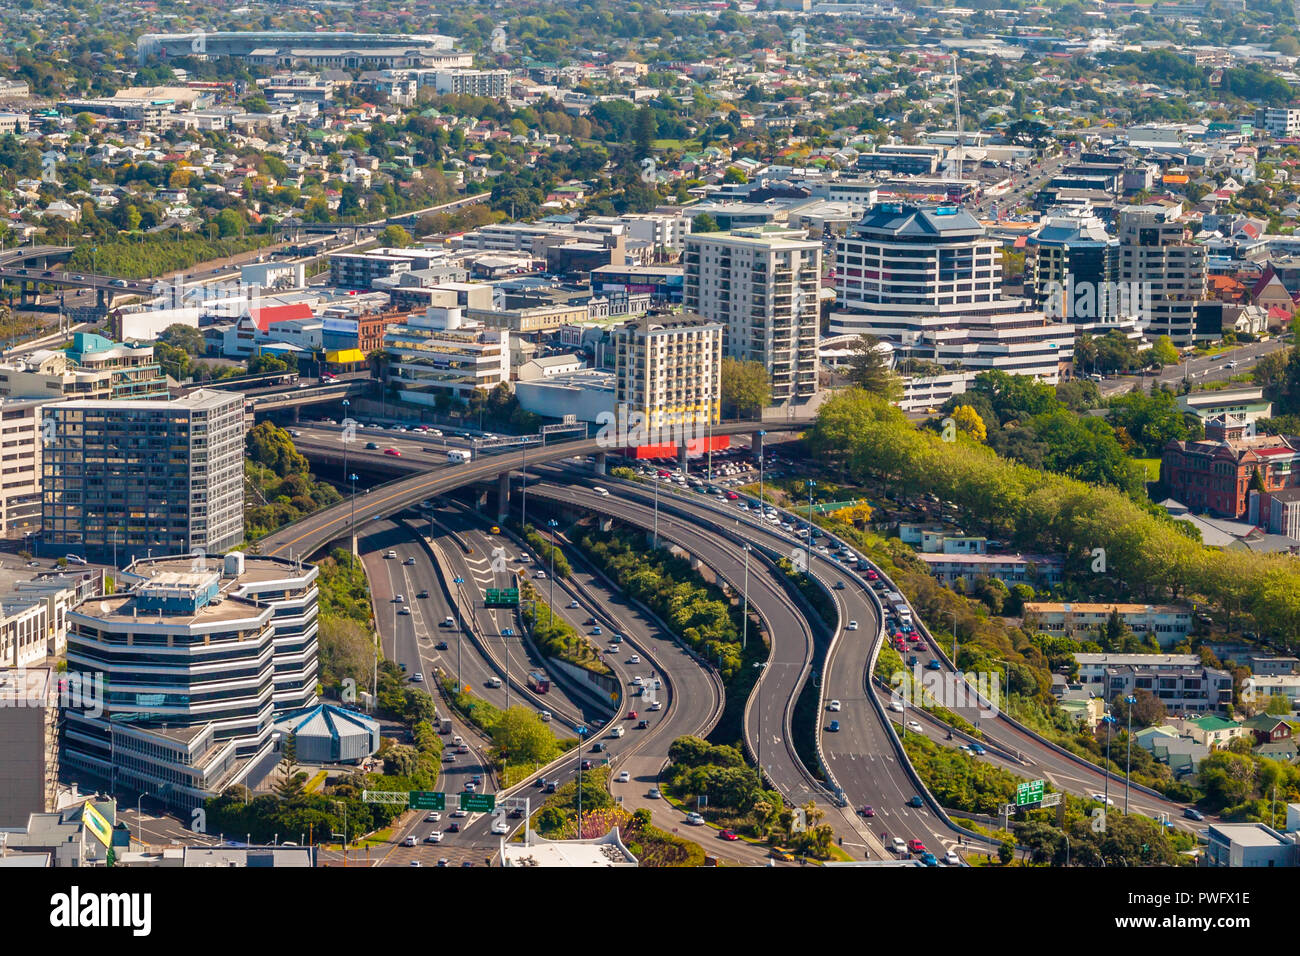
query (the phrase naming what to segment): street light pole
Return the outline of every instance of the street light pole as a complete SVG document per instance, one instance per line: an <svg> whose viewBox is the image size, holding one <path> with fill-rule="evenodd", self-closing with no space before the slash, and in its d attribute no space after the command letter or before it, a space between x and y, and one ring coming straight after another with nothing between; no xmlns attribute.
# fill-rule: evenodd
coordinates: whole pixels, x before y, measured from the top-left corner
<svg viewBox="0 0 1300 956"><path fill-rule="evenodd" d="M1132 739L1131 734L1132 712L1136 699L1135 695L1128 695L1125 700L1128 712L1126 748L1127 746L1124 809L1125 816L1129 811L1129 778L1131 766L1131 747Z"/></svg>
<svg viewBox="0 0 1300 956"><path fill-rule="evenodd" d="M751 548L750 543L744 543L744 569L743 602L742 641L742 654L747 646L748 604L747 592L748 582L749 559Z"/></svg>
<svg viewBox="0 0 1300 956"><path fill-rule="evenodd" d="M951 613L953 624L953 649L952 662L955 670L957 667L958 646L957 627L957 614L954 609Z"/></svg>
<svg viewBox="0 0 1300 956"><path fill-rule="evenodd" d="M351 487L351 506L350 529L350 537L351 551L354 558L358 557L357 548L357 542L355 526L355 503L356 501L355 488L357 477L355 474L350 474Z"/></svg>
<svg viewBox="0 0 1300 956"><path fill-rule="evenodd" d="M808 492L808 532L806 540L806 562L805 573L811 576L811 545L813 538L813 507L812 503L813 499L813 491L816 485L815 480L809 479L806 481Z"/></svg>
<svg viewBox="0 0 1300 956"><path fill-rule="evenodd" d="M521 499L521 526L525 537L527 533L526 510L527 478L527 443L522 444L522 457L523 461L522 474Z"/></svg>
<svg viewBox="0 0 1300 956"><path fill-rule="evenodd" d="M461 679L461 641L463 630L463 587L464 581L463 577L457 576L453 578L453 582L457 587L457 616L458 620L457 639L457 694L462 686ZM507 698L509 692L507 685Z"/></svg>
<svg viewBox="0 0 1300 956"><path fill-rule="evenodd" d="M654 507L653 530L653 547L657 550L658 530L659 487L661 479L657 469L654 476Z"/></svg>
<svg viewBox="0 0 1300 956"><path fill-rule="evenodd" d="M1108 795L1110 775L1110 757L1112 730L1114 719L1112 715L1108 714L1103 716L1103 721L1107 726L1107 752L1105 772L1105 781L1103 795L1104 801L1103 814L1107 814L1110 803Z"/></svg>
<svg viewBox="0 0 1300 956"><path fill-rule="evenodd" d="M548 608L549 613L548 622L548 626L553 626L554 610L553 604L554 592L554 561L556 548L555 539L555 530L558 526L558 521L552 518L548 520L547 524L550 534L550 542L551 546L550 551L550 574Z"/></svg>
<svg viewBox="0 0 1300 956"><path fill-rule="evenodd" d="M761 430L756 433L756 437L758 441L760 482L759 480L759 494L760 518L766 524L766 507L763 493L764 475L764 460L765 454L763 440L766 434L765 430Z"/></svg>
<svg viewBox="0 0 1300 956"><path fill-rule="evenodd" d="M758 772L760 789L763 785L763 767L761 759L761 752L763 733L763 713L761 703L761 683L763 675L762 671L766 666L766 662L757 662L752 665L760 671L755 696L755 701L758 712L758 732L756 744L756 758L758 765Z"/></svg>
<svg viewBox="0 0 1300 956"><path fill-rule="evenodd" d="M349 400L345 398L342 402L344 427L342 435L343 447L343 473L345 477L349 474L347 465L348 457L348 447L351 442L351 435L349 431L348 416Z"/></svg>

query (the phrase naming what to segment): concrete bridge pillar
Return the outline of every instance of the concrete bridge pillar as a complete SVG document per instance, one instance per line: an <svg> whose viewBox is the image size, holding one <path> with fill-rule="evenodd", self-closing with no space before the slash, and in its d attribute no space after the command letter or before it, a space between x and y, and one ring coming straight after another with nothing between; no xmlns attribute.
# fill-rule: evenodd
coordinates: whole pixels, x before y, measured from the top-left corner
<svg viewBox="0 0 1300 956"><path fill-rule="evenodd" d="M602 475L606 474L607 460L607 454L604 452L597 452L593 457L593 469L595 474Z"/></svg>
<svg viewBox="0 0 1300 956"><path fill-rule="evenodd" d="M678 447L678 454L679 466L683 474L688 474L688 447L687 442L683 441Z"/></svg>
<svg viewBox="0 0 1300 956"><path fill-rule="evenodd" d="M510 479L510 472L506 471L499 475L497 493L497 523L504 522L509 513Z"/></svg>

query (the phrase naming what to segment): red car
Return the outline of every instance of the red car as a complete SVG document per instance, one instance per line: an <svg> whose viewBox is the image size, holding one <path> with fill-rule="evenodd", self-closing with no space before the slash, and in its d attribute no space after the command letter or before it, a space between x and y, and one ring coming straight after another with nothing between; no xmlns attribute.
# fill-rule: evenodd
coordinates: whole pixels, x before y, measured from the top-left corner
<svg viewBox="0 0 1300 956"><path fill-rule="evenodd" d="M384 452L385 455L396 457L401 457L401 452L394 448L387 448Z"/></svg>
<svg viewBox="0 0 1300 956"><path fill-rule="evenodd" d="M865 805L860 808L859 812L863 817L870 818L875 816L874 808L870 805Z"/></svg>
<svg viewBox="0 0 1300 956"><path fill-rule="evenodd" d="M913 854L920 854L926 852L926 847L924 843L918 839L912 839L907 844L909 852Z"/></svg>
<svg viewBox="0 0 1300 956"><path fill-rule="evenodd" d="M866 578L869 580L876 580L880 577L876 571L868 569L865 573Z"/></svg>
<svg viewBox="0 0 1300 956"><path fill-rule="evenodd" d="M636 710L631 710L628 714L628 719L637 719L638 715Z"/></svg>
<svg viewBox="0 0 1300 956"><path fill-rule="evenodd" d="M738 835L729 829L723 829L719 835L722 839L733 842L739 839Z"/></svg>

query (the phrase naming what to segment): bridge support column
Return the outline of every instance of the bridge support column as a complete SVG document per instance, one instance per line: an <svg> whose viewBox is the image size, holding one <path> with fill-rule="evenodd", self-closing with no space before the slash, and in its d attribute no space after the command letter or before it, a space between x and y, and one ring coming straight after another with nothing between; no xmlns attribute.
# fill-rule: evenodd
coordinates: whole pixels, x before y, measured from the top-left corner
<svg viewBox="0 0 1300 956"><path fill-rule="evenodd" d="M688 444L683 440L678 446L678 461L679 467L684 475L688 474Z"/></svg>
<svg viewBox="0 0 1300 956"><path fill-rule="evenodd" d="M597 452L593 457L593 469L595 474L600 475L606 474L607 456L606 452Z"/></svg>
<svg viewBox="0 0 1300 956"><path fill-rule="evenodd" d="M509 514L510 472L502 472L498 479L497 500L497 519L498 523L503 522Z"/></svg>
<svg viewBox="0 0 1300 956"><path fill-rule="evenodd" d="M296 424L300 423L301 406L295 405L290 408L290 419L292 423Z"/></svg>
<svg viewBox="0 0 1300 956"><path fill-rule="evenodd" d="M106 308L105 297L105 291L101 288L96 289L96 308L101 311Z"/></svg>

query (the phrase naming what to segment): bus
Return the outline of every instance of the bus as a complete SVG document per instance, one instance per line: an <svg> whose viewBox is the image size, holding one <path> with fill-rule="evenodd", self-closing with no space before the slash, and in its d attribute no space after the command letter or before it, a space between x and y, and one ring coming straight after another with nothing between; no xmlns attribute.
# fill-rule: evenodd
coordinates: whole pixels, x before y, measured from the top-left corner
<svg viewBox="0 0 1300 956"><path fill-rule="evenodd" d="M529 673L527 677L527 683L530 689L534 692L540 694L549 692L550 684L549 678L542 671L534 670Z"/></svg>

